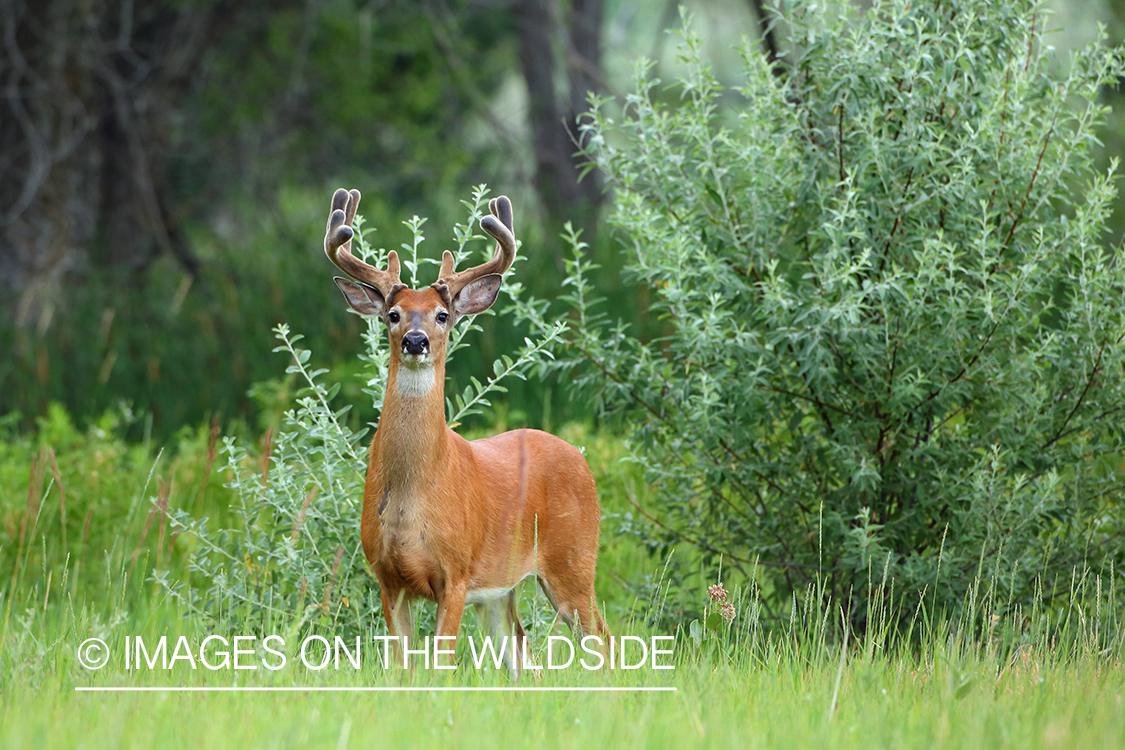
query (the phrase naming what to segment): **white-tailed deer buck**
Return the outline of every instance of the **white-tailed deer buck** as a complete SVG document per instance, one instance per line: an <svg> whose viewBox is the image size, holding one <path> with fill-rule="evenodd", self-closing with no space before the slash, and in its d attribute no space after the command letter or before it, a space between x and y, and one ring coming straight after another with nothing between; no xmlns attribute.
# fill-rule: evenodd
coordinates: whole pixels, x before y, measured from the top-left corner
<svg viewBox="0 0 1125 750"><path fill-rule="evenodd" d="M534 573L552 605L577 634L609 636L596 604L594 587L600 517L596 487L583 455L571 445L549 434L527 428L484 439L469 442L447 427L444 396L445 355L450 333L460 317L480 313L493 305L516 250L511 205L506 196L493 199L480 227L498 242L493 259L481 265L455 273L453 255L445 250L437 282L423 289L410 289L400 282L398 254L390 251L385 272L357 258L349 251L360 191L336 190L325 236L325 252L333 263L353 279L334 278L350 306L361 314L380 318L387 327L390 346L389 372L381 415L370 449L360 534L366 557L380 584L383 609L391 636L409 636L413 631L410 601L422 598L437 602L437 635L457 637L465 603L473 603L494 639L508 634L523 648L525 634L518 615L515 586ZM513 673L524 660L523 652L508 647L506 655Z"/></svg>

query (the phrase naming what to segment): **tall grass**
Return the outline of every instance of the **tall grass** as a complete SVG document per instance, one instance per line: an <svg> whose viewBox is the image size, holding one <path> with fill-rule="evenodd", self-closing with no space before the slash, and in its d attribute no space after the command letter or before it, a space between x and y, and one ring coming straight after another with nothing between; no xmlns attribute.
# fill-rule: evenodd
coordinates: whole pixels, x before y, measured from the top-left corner
<svg viewBox="0 0 1125 750"><path fill-rule="evenodd" d="M812 590L788 605L789 625L775 629L763 627L761 591L731 591L736 616L698 643L689 635L690 623L677 630L675 671L555 671L523 686L675 686L677 694L268 694L90 694L73 692L76 686L189 686L365 687L370 686L470 687L509 685L504 672L473 670L463 652L457 672L384 670L367 661L361 670L315 672L296 667L274 673L192 670L128 672L118 659L96 673L81 669L74 654L78 643L91 635L105 639L114 654L122 654L125 636L201 638L210 631L233 635L223 624L205 626L168 601L148 601L148 609L131 608L127 596L89 600L67 583L67 573L44 589L22 583L4 620L0 673L0 744L6 747L178 746L182 745L300 747L315 743L339 747L442 742L467 747L501 744L570 747L610 742L625 747L959 747L1114 747L1125 734L1121 697L1125 682L1113 584L1096 574L1076 575L1067 606L1047 604L1031 613L1001 614L983 595L977 617L944 622L919 603L913 642L892 642L890 625L869 628L861 640L849 639L846 616ZM618 634L652 633L643 622L652 615L640 607L632 618L613 623ZM118 591L129 587L124 569L115 580ZM373 621L365 638L383 631Z"/></svg>

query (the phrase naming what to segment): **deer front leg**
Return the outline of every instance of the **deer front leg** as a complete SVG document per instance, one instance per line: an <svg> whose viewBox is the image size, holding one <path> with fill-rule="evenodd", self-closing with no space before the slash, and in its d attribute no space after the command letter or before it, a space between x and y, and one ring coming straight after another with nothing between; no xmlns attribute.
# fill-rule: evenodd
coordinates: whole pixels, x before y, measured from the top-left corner
<svg viewBox="0 0 1125 750"><path fill-rule="evenodd" d="M393 663L406 667L403 654L409 638L413 637L414 633L413 619L410 604L406 599L404 589L393 593L388 586L382 584L380 593L383 610L388 629L388 634L393 637Z"/></svg>
<svg viewBox="0 0 1125 750"><path fill-rule="evenodd" d="M447 586L439 600L437 614L436 635L443 638L437 644L438 649L443 651L452 650L455 646L463 614L467 591L467 582L461 581ZM442 656L435 656L435 667L437 661ZM449 664L454 663L451 656Z"/></svg>

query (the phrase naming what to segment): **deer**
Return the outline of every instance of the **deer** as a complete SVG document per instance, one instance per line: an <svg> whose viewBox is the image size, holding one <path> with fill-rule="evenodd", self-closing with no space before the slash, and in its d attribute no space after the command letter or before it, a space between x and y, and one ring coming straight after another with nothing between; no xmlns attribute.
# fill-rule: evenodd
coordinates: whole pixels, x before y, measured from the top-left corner
<svg viewBox="0 0 1125 750"><path fill-rule="evenodd" d="M456 272L453 254L444 250L437 280L427 288L411 289L401 282L398 254L390 250L384 271L351 254L352 224L361 198L360 191L339 189L334 194L324 242L325 255L350 278L333 277L351 310L383 322L389 340L389 363L383 405L369 451L360 527L361 544L368 564L380 586L382 609L398 655L413 631L412 601L423 599L437 603L436 636L456 642L466 604L473 604L493 643L515 645L504 649L504 661L515 677L526 660L526 634L518 613L517 584L534 575L554 610L576 635L608 639L609 632L596 604L594 586L600 527L600 507L594 479L582 453L564 440L536 429L520 429L469 442L446 424L444 391L445 361L450 334L460 319L488 310L497 299L503 275L512 265L517 249L511 203L505 195L493 199L479 226L497 242L492 258L479 266Z"/></svg>

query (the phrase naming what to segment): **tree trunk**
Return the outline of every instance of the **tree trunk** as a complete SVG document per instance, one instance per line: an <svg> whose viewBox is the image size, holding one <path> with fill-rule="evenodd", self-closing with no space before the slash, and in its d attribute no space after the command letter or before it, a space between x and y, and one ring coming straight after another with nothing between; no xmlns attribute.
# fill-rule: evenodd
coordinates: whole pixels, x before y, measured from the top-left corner
<svg viewBox="0 0 1125 750"><path fill-rule="evenodd" d="M589 234L595 229L597 211L602 199L601 185L592 173L579 182L580 157L573 156L579 148L578 117L588 109L587 92L600 90L602 0L572 0L567 31L560 30L561 8L552 0L515 0L513 11L517 24L520 63L528 93L528 115L535 161L535 181L550 239L556 236L568 220ZM565 94L561 93L556 70L556 41L561 35L565 49Z"/></svg>
<svg viewBox="0 0 1125 750"><path fill-rule="evenodd" d="M193 274L199 269L181 237L171 204L166 159L171 146L173 121L206 46L218 4L197 3L175 6L150 0L45 0L41 2L10 0L0 8L0 88L0 297L7 312L27 322L60 298L64 277L97 269L143 270L158 253L171 253Z"/></svg>

